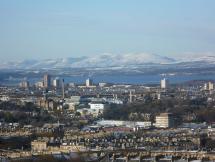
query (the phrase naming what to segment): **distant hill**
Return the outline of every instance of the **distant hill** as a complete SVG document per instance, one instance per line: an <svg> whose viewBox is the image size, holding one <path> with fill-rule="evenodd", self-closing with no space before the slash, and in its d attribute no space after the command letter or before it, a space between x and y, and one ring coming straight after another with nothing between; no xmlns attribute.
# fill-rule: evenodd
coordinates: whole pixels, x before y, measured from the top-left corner
<svg viewBox="0 0 215 162"><path fill-rule="evenodd" d="M102 54L90 57L68 58L51 59L41 60L28 60L13 62L6 62L0 63L0 69L41 69L45 68L49 69L56 68L80 68L87 67L85 68L92 67L103 67L101 68L110 67L119 67L138 66L154 64L171 64L175 62L176 62L176 60L172 58L167 57L155 54L141 53L118 55L107 53L103 54Z"/></svg>

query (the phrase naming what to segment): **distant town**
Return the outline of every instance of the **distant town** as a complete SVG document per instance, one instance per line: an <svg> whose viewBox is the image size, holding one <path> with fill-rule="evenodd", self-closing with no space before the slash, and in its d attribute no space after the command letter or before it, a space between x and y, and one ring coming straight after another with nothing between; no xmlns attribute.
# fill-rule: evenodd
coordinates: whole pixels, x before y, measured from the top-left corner
<svg viewBox="0 0 215 162"><path fill-rule="evenodd" d="M46 72L39 82L31 83L27 80L20 82L19 85L1 85L0 90L0 157L2 161L30 161L34 158L39 159L43 157L47 159L57 157L66 161L72 160L89 161L163 161L192 160L215 161L215 97L215 86L213 81L196 80L187 82L182 84L172 84L167 78L163 78L158 85L115 84L103 82L95 84L91 78L87 78L85 83L79 84L72 82L67 84L62 77L54 77Z"/></svg>

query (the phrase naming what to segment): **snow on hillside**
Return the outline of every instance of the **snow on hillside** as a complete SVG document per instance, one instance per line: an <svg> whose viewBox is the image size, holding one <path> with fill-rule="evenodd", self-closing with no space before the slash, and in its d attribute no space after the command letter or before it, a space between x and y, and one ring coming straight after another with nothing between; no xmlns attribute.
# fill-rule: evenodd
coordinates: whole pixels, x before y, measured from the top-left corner
<svg viewBox="0 0 215 162"><path fill-rule="evenodd" d="M8 62L0 64L0 68L8 68L6 69L14 68L27 69L25 68L31 69L36 68L34 69L43 68L57 68L78 67L111 67L135 65L148 64L161 64L170 63L174 62L174 59L154 54L140 53L134 54L116 55L108 53L104 53L106 54L103 54L91 57L70 58L49 59L38 61L40 60L26 60L18 62Z"/></svg>
<svg viewBox="0 0 215 162"><path fill-rule="evenodd" d="M103 68L116 67L128 67L132 66L132 67L136 66L139 67L143 65L149 65L154 64L158 65L167 64L188 63L192 63L195 64L195 62L200 62L204 63L206 62L210 64L215 64L215 55L208 55L197 57L193 57L188 55L187 57L176 58L172 58L155 54L141 53L134 53L118 55L113 54L109 53L106 53L102 54L90 57L68 58L51 59L41 60L28 60L13 62L6 62L0 63L0 69L42 69L47 68L45 69L58 68L78 68L99 67Z"/></svg>

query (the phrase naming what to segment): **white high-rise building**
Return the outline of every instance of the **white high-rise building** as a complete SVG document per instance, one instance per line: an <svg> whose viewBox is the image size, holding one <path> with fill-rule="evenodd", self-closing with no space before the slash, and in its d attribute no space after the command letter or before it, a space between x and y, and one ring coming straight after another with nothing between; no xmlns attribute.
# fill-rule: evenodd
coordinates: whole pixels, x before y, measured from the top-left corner
<svg viewBox="0 0 215 162"><path fill-rule="evenodd" d="M211 82L207 82L209 83L205 83L204 88L204 90L213 90L214 88L214 84Z"/></svg>
<svg viewBox="0 0 215 162"><path fill-rule="evenodd" d="M209 90L213 90L214 88L214 84L211 82L208 83L208 88Z"/></svg>
<svg viewBox="0 0 215 162"><path fill-rule="evenodd" d="M92 80L88 78L86 81L86 87L89 87L93 85L93 81Z"/></svg>
<svg viewBox="0 0 215 162"><path fill-rule="evenodd" d="M53 85L55 88L59 88L60 86L60 79L59 78L55 78L53 81Z"/></svg>
<svg viewBox="0 0 215 162"><path fill-rule="evenodd" d="M168 88L169 81L165 78L161 80L160 85L162 89L164 89Z"/></svg>

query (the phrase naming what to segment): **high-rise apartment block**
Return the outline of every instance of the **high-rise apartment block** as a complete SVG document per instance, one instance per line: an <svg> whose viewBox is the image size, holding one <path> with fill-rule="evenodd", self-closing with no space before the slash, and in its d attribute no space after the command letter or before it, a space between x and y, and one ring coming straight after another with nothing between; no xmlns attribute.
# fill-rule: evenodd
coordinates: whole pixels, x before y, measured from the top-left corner
<svg viewBox="0 0 215 162"><path fill-rule="evenodd" d="M44 77L43 81L44 83L44 88L50 88L51 86L51 76L49 74L45 74Z"/></svg>
<svg viewBox="0 0 215 162"><path fill-rule="evenodd" d="M93 85L93 81L92 80L88 78L86 81L86 87L89 87Z"/></svg>
<svg viewBox="0 0 215 162"><path fill-rule="evenodd" d="M166 128L173 127L174 125L174 119L173 114L169 113L162 113L159 115L157 115L155 121L156 121L155 126L159 128Z"/></svg>
<svg viewBox="0 0 215 162"><path fill-rule="evenodd" d="M165 89L168 88L169 81L165 78L163 79L162 79L160 83L161 89Z"/></svg>
<svg viewBox="0 0 215 162"><path fill-rule="evenodd" d="M214 84L211 82L207 82L209 83L205 83L204 88L204 90L209 90L209 91L214 89Z"/></svg>
<svg viewBox="0 0 215 162"><path fill-rule="evenodd" d="M22 88L29 88L29 82L27 81L23 81L18 85Z"/></svg>
<svg viewBox="0 0 215 162"><path fill-rule="evenodd" d="M55 88L59 88L60 86L60 79L59 78L55 78L53 81L53 85Z"/></svg>

